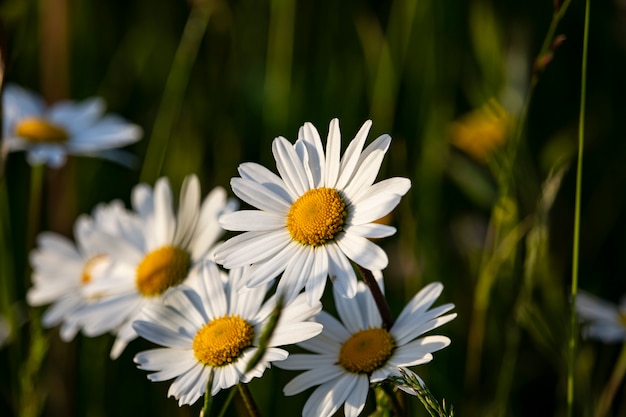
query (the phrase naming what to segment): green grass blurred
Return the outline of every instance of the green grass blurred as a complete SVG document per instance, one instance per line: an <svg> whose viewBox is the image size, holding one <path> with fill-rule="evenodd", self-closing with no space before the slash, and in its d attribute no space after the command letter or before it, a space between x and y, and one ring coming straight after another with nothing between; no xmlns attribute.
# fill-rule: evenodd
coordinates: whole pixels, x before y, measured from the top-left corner
<svg viewBox="0 0 626 417"><path fill-rule="evenodd" d="M118 198L128 202L131 188L139 181L152 182L166 174L176 190L187 173L198 173L205 193L218 184L227 187L240 162L255 161L273 168L270 143L279 134L293 141L300 125L310 120L325 137L330 119L339 117L345 145L367 118L374 120L370 139L387 132L394 138L379 177L404 176L412 179L412 188L395 211L391 221L399 233L381 242L391 260L385 275L392 310L397 315L404 304L423 284L437 280L446 286L440 302L455 302L458 318L439 330L452 338L452 345L435 355L435 361L417 369L435 395L452 404L458 416L564 416L575 175L584 2L574 1L556 30L567 37L538 79L510 178L499 178L506 165L480 163L448 143L451 122L494 97L513 113L520 111L533 70L533 63L551 21L553 1L514 2L429 0L411 1L228 1L224 0L160 1L143 0L96 2L57 0L6 0L0 5L5 79L42 93L49 100L103 96L111 110L144 127L145 139L128 148L147 164L135 171L97 159L71 158L62 169L46 171L40 228L69 235L77 215L90 212L95 204ZM624 5L603 0L592 5L580 253L580 287L615 302L626 292L626 217L624 207L626 144L622 122L626 113L626 41ZM116 362L108 358L112 337L79 338L68 344L59 341L57 328L46 331L50 345L33 389L44 397L43 416L197 416L200 404L179 408L173 398L166 399L168 383L150 383L131 358L148 344L136 340ZM8 197L8 247L0 252L1 276L14 290L3 307L18 312L23 321L18 341L0 349L0 416L13 415L20 367L29 352L29 324L24 295L28 287L27 254L29 247L26 211L31 170L20 153L8 156L4 181ZM619 352L619 347L581 339L576 357L575 416L590 416ZM306 396L282 397L282 386L293 375L273 369L250 386L265 415L299 415ZM498 258L486 294L482 348L473 351L475 296L485 260ZM543 184L555 169L564 169L550 210L538 209ZM503 251L491 251L489 236L500 242L508 236L513 243ZM623 395L617 395L613 415L626 415ZM426 415L417 400L411 399L412 416ZM498 221L498 231L487 229L492 212ZM164 149L162 166L149 155ZM189 30L190 15L200 19ZM227 415L238 415L233 405Z"/></svg>

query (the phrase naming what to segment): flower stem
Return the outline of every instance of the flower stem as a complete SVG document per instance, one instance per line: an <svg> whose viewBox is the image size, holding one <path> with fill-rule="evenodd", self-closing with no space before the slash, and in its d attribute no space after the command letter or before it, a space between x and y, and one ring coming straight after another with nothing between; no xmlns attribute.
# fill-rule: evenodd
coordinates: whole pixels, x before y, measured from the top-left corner
<svg viewBox="0 0 626 417"><path fill-rule="evenodd" d="M356 265L361 274L373 297L382 319L384 328L388 330L393 326L394 320L390 309L386 299L381 289L371 271L360 266L357 263Z"/></svg>
<svg viewBox="0 0 626 417"><path fill-rule="evenodd" d="M209 417L212 403L212 399L213 397L211 393L213 384L214 376L213 368L209 373L209 377L206 386L204 396L204 404L199 417Z"/></svg>
<svg viewBox="0 0 626 417"><path fill-rule="evenodd" d="M224 417L229 406L233 399L236 392L234 389L230 389L227 397L223 404L221 409L217 417ZM207 417L209 416L204 416Z"/></svg>
<svg viewBox="0 0 626 417"><path fill-rule="evenodd" d="M574 398L574 375L576 344L576 328L577 324L576 315L576 300L578 285L578 274L579 252L582 178L584 135L585 108L586 100L586 88L587 66L590 7L590 1L586 0L583 42L582 61L581 88L579 122L578 139L578 149L575 202L573 244L571 290L570 331L568 350L569 354L568 361L567 388L567 416L573 416Z"/></svg>
<svg viewBox="0 0 626 417"><path fill-rule="evenodd" d="M249 413L250 417L260 417L261 415L257 405L247 385L240 382L237 386L240 394Z"/></svg>

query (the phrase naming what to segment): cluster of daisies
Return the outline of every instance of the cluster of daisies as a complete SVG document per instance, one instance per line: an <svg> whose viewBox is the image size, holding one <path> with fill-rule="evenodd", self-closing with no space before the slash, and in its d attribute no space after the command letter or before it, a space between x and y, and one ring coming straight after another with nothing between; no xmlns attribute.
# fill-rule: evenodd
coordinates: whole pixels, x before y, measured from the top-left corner
<svg viewBox="0 0 626 417"><path fill-rule="evenodd" d="M371 123L366 121L343 153L338 120L331 120L325 145L313 124L304 123L294 144L280 136L271 143L278 174L256 163L242 163L230 185L235 196L250 208L244 209L219 186L203 197L199 180L194 174L185 178L177 201L167 178L160 178L155 185L139 184L132 191L130 209L119 200L101 204L75 221L73 240L52 232L41 233L30 257L33 273L27 300L32 306L49 305L43 316L44 326L60 326L60 336L68 342L80 332L89 337L110 333L116 337L110 355L117 359L132 340L140 336L157 346L134 356L139 369L147 370L150 381L174 380L168 392L181 404L193 404L201 397L260 377L270 365L301 372L283 388L286 395L294 395L316 386L301 412L305 416L332 416L343 404L345 416L358 416L363 410L371 385L413 373L408 368L432 361L433 353L451 344L449 337L424 334L456 318L452 303L433 307L444 286L432 282L416 294L393 322L383 317L375 294L384 294L382 271L388 264L387 254L371 239L393 236L396 228L375 222L392 211L411 187L407 178L391 178L374 183L392 138L384 134L365 146ZM98 155L140 139L141 129L117 116L103 115L103 104L98 98L81 103L62 102L47 108L37 96L16 86L8 86L3 93L4 152L26 150L29 162L60 167L68 154ZM326 290L333 292L335 317L324 309L321 300ZM355 271L368 271L374 279L367 286ZM296 344L308 353L290 354L286 347Z"/></svg>

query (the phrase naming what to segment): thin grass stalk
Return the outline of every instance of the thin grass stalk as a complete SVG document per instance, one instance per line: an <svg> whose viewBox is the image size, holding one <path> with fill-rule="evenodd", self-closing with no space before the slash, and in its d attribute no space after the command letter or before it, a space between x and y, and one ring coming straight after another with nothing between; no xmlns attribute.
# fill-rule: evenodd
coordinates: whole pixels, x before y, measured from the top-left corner
<svg viewBox="0 0 626 417"><path fill-rule="evenodd" d="M174 122L179 114L184 96L202 39L205 33L214 5L214 1L207 0L194 2L185 27L168 76L148 144L140 178L147 183L154 180L161 174L171 135Z"/></svg>
<svg viewBox="0 0 626 417"><path fill-rule="evenodd" d="M240 382L237 386L243 401L248 412L251 417L261 417L261 414L247 384L242 383Z"/></svg>
<svg viewBox="0 0 626 417"><path fill-rule="evenodd" d="M615 395L623 380L626 372L626 344L623 343L620 355L609 380L603 390L599 399L594 413L594 417L603 417L607 416L611 405L615 397Z"/></svg>
<svg viewBox="0 0 626 417"><path fill-rule="evenodd" d="M48 342L41 326L39 313L35 310L30 310L29 319L30 330L28 343L29 349L26 357L20 365L19 378L19 395L18 412L20 417L34 417L39 416L43 408L45 393L39 391L39 376L42 364L48 349ZM46 168L44 164L39 164L32 167L29 195L29 202L27 224L26 253L30 251L35 243L36 236L40 228L41 206L43 187L43 177ZM30 269L27 265L25 273L26 280L30 277Z"/></svg>
<svg viewBox="0 0 626 417"><path fill-rule="evenodd" d="M515 163L520 142L525 134L526 124L529 110L535 88L538 82L540 73L550 61L555 48L555 36L556 30L572 0L566 0L561 4L556 3L551 22L539 52L535 59L534 68L528 89L513 132L510 139L505 159L502 163L502 169L497 179L500 190L499 202L505 202L511 198ZM470 329L477 329L478 334L470 331L466 370L466 386L478 386L480 373L479 368L484 334L485 316L489 306L490 299L489 295L499 270L487 271L493 267L492 263L494 255L485 251L481 266L474 296L474 303ZM490 217L488 237L493 232L500 230L502 223L497 217L497 202ZM495 249L502 243L499 238L486 242L485 249Z"/></svg>
<svg viewBox="0 0 626 417"><path fill-rule="evenodd" d="M588 45L590 13L590 1L586 0L584 27L582 59L580 107L578 137L578 152L576 176L575 208L574 223L572 264L570 322L570 333L568 347L567 398L567 414L569 417L573 416L574 400L574 380L576 345L576 330L577 326L576 313L576 299L578 288L578 276L580 229L583 157L586 101Z"/></svg>
<svg viewBox="0 0 626 417"><path fill-rule="evenodd" d="M232 400L237 390L233 389L230 389L227 397L220 411L216 417L224 417ZM204 416L207 417L209 416Z"/></svg>
<svg viewBox="0 0 626 417"><path fill-rule="evenodd" d="M293 49L295 21L295 10L297 3L290 0L270 0L270 17L266 63L265 92L265 105L263 109L266 129L277 127L281 129L285 128L289 117L289 101L291 90L291 71L293 60Z"/></svg>

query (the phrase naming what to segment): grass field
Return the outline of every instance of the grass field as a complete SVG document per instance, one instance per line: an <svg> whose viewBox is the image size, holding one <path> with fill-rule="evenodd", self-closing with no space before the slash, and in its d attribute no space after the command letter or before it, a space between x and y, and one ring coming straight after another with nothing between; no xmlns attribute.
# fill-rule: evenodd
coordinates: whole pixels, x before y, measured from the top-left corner
<svg viewBox="0 0 626 417"><path fill-rule="evenodd" d="M433 362L412 368L425 382L434 397L453 407L455 416L626 416L620 341L609 343L583 337L579 323L572 327L572 294L581 289L617 305L626 290L626 145L623 122L626 112L626 5L616 1L591 2L588 33L585 29L586 4L583 0L508 2L473 0L229 1L225 0L131 1L5 0L0 6L4 85L17 84L42 96L47 103L101 96L109 110L142 127L142 139L123 148L132 158L131 167L102 159L70 155L60 168L29 165L23 151L0 154L0 316L8 333L0 341L0 416L198 416L203 403L179 407L175 399L166 397L170 382L151 383L132 357L153 345L144 339L133 340L117 360L108 358L115 337L78 335L70 342L61 341L58 327L46 329L40 325L46 306L29 306L25 296L32 285L29 255L41 231L53 231L72 239L74 223L81 214L90 214L97 204L119 199L129 208L133 187L168 177L176 200L185 176L196 173L204 196L219 185L235 198L229 183L242 162L256 162L277 173L271 142L280 135L295 143L300 126L309 121L317 127L324 143L331 119L339 118L344 149L367 119L373 122L367 143L385 133L393 137L377 178L406 177L412 187L383 222L398 229L394 235L376 241L390 259L384 273L387 300L393 316L426 284L439 280L445 288L435 305L453 302L456 319L432 332L451 338L451 345L434 354ZM311 391L285 398L281 389L296 373L273 367L248 385L262 416L299 415ZM213 416L225 405L226 416L249 415L238 394L231 399L226 389L214 397ZM406 416L425 416L429 414L415 397L404 395ZM376 412L376 398L370 392L363 416ZM321 302L334 312L329 282Z"/></svg>

